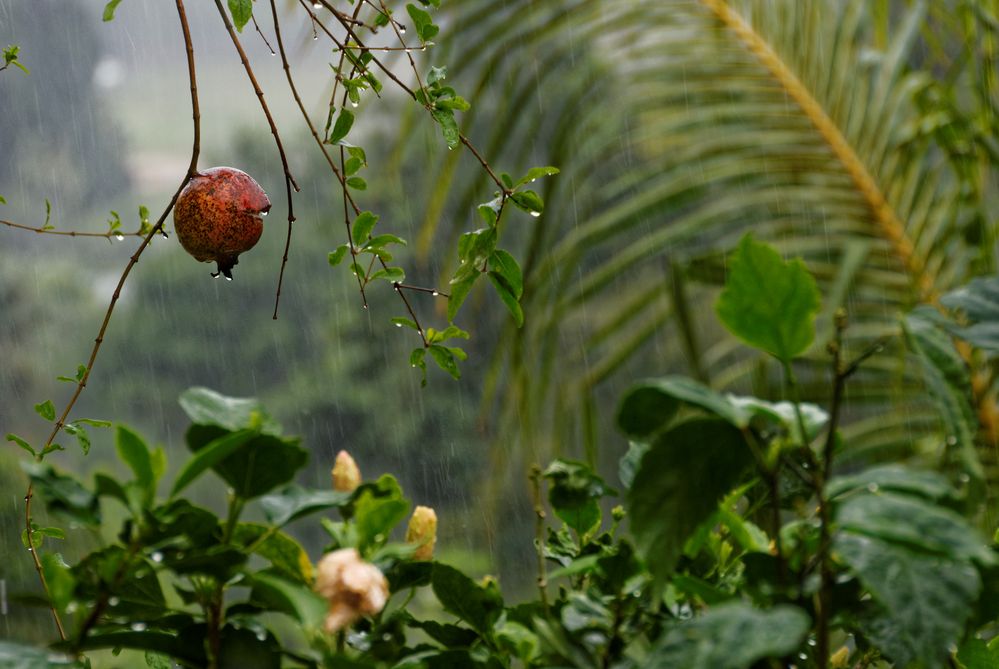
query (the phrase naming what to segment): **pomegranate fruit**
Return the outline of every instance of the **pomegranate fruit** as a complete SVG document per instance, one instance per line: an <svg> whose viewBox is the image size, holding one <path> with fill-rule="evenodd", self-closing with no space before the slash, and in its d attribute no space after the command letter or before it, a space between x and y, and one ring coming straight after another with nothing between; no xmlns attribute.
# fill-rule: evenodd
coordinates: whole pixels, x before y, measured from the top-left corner
<svg viewBox="0 0 999 669"><path fill-rule="evenodd" d="M212 276L224 275L228 279L232 279L231 270L238 262L238 255L252 248L260 238L263 230L262 217L269 211L271 204L264 191L255 180L243 171L229 167L216 167L201 171L189 181L180 194L174 208L174 223L177 235L184 249L199 262L217 262L217 270Z"/></svg>

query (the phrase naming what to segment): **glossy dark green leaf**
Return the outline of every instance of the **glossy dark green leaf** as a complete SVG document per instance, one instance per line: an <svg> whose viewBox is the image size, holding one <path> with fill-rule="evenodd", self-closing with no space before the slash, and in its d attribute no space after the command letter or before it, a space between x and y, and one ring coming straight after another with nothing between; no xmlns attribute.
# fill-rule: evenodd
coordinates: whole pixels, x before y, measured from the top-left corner
<svg viewBox="0 0 999 669"><path fill-rule="evenodd" d="M531 214L532 216L537 217L544 211L544 202L540 196L534 191L527 190L525 191L518 191L510 195L510 200L515 206Z"/></svg>
<svg viewBox="0 0 999 669"><path fill-rule="evenodd" d="M834 554L847 564L881 605L880 613L867 621L861 630L899 667L909 666L917 660L927 669L946 667L951 648L961 637L965 622L971 614L982 584L977 571L971 564L912 551L901 545L849 532L842 532L835 537Z"/></svg>
<svg viewBox="0 0 999 669"><path fill-rule="evenodd" d="M332 490L320 490L304 488L296 484L292 484L278 492L269 494L260 498L258 503L268 521L279 527L304 516L320 511L344 506L352 499L352 493Z"/></svg>
<svg viewBox="0 0 999 669"><path fill-rule="evenodd" d="M680 401L671 394L666 392L654 383L634 387L626 393L620 404L617 415L617 423L621 430L631 438L640 439L647 437L664 428L670 423L680 407Z"/></svg>
<svg viewBox="0 0 999 669"><path fill-rule="evenodd" d="M548 499L557 516L581 536L594 529L602 519L598 500L615 492L585 463L570 460L556 459L544 470L543 475L548 482Z"/></svg>
<svg viewBox="0 0 999 669"><path fill-rule="evenodd" d="M712 607L703 615L681 623L668 632L653 647L642 666L649 669L747 669L757 661L791 655L803 642L810 625L808 614L796 607L784 605L763 611L744 603L732 603Z"/></svg>
<svg viewBox="0 0 999 669"><path fill-rule="evenodd" d="M983 565L995 564L996 557L973 527L958 513L916 497L890 492L877 492L845 497L838 507L835 516L838 526L844 531L906 546L915 551L961 561L976 561Z"/></svg>
<svg viewBox="0 0 999 669"><path fill-rule="evenodd" d="M232 541L237 544L269 561L273 567L283 575L304 584L312 584L313 568L308 555L300 544L287 534L268 526L255 523L239 523L233 532Z"/></svg>
<svg viewBox="0 0 999 669"><path fill-rule="evenodd" d="M497 294L512 316L517 326L522 327L524 323L524 313L518 298L514 295L504 277L493 271L488 272L489 279L495 289Z"/></svg>
<svg viewBox="0 0 999 669"><path fill-rule="evenodd" d="M776 250L746 235L731 259L725 286L716 304L717 315L729 331L750 345L763 350L786 362L806 351L815 337L815 317L820 307L820 295L815 280L799 259L785 263Z"/></svg>
<svg viewBox="0 0 999 669"><path fill-rule="evenodd" d="M196 387L186 390L181 394L179 402L182 408L193 423L201 425L213 425L232 431L247 429L256 429L269 434L280 434L281 426L268 416L256 399L228 397L207 388Z"/></svg>
<svg viewBox="0 0 999 669"><path fill-rule="evenodd" d="M449 374L455 379L460 379L460 371L453 352L450 348L435 343L428 348L430 355L441 369Z"/></svg>
<svg viewBox="0 0 999 669"><path fill-rule="evenodd" d="M506 284L509 290L515 298L519 300L523 293L523 277L521 268L514 257L509 253L501 249L496 249L489 259L489 264L490 270L498 275Z"/></svg>
<svg viewBox="0 0 999 669"><path fill-rule="evenodd" d="M653 575L660 579L668 577L682 553L685 542L702 523L712 516L720 499L736 486L753 460L741 431L722 419L704 418L684 422L659 435L644 455L627 496L629 517L636 544Z"/></svg>
<svg viewBox="0 0 999 669"><path fill-rule="evenodd" d="M435 595L445 610L461 619L467 624L481 634L487 634L502 612L503 600L494 582L484 585L480 585L454 567L438 563L434 567L431 584Z"/></svg>
<svg viewBox="0 0 999 669"><path fill-rule="evenodd" d="M244 448L256 434L251 430L240 430L235 432L222 432L219 437L207 443L194 454L183 466L178 474L171 491L171 497L176 495L204 473L234 453Z"/></svg>

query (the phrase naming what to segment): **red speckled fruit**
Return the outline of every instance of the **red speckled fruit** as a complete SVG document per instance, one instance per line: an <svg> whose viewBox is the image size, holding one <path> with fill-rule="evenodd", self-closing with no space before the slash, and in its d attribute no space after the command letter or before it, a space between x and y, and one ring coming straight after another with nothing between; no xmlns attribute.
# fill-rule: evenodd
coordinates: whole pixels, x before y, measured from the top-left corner
<svg viewBox="0 0 999 669"><path fill-rule="evenodd" d="M216 262L218 270L213 276L221 274L231 280L231 268L237 264L239 254L249 250L258 242L263 230L262 216L269 211L271 204L264 191L255 180L243 171L228 167L216 167L199 172L183 189L174 207L174 224L179 240L186 251L200 262Z"/></svg>

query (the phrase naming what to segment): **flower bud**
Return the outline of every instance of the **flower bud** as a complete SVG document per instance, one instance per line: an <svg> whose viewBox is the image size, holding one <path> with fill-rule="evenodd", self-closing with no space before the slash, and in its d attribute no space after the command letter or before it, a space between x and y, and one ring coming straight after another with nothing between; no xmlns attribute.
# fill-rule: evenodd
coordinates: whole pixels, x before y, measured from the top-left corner
<svg viewBox="0 0 999 669"><path fill-rule="evenodd" d="M361 473L355 461L345 450L341 450L337 455L334 465L331 471L333 489L342 492L352 492L361 484Z"/></svg>
<svg viewBox="0 0 999 669"><path fill-rule="evenodd" d="M844 646L830 656L829 661L830 669L845 669L848 667L850 652L848 647Z"/></svg>
<svg viewBox="0 0 999 669"><path fill-rule="evenodd" d="M435 511L431 507L417 506L413 513L408 526L405 539L407 543L415 544L417 547L412 556L414 560L427 561L432 559L436 540L437 519Z"/></svg>
<svg viewBox="0 0 999 669"><path fill-rule="evenodd" d="M324 626L327 632L333 633L348 627L365 615L372 615L382 610L388 599L388 582L378 568L362 559L355 548L345 548L325 555L318 564L315 590L330 603Z"/></svg>

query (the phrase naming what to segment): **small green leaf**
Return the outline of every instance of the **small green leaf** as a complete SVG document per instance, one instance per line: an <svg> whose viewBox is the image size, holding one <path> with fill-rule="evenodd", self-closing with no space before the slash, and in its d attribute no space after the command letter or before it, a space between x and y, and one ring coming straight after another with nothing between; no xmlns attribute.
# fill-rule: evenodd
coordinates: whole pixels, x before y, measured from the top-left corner
<svg viewBox="0 0 999 669"><path fill-rule="evenodd" d="M423 43L431 40L436 36L439 31L439 27L433 24L433 21L429 13L421 9L410 3L405 6L412 20L418 36Z"/></svg>
<svg viewBox="0 0 999 669"><path fill-rule="evenodd" d="M345 506L352 498L352 493L341 492L332 490L317 490L307 489L293 483L279 492L266 495L259 499L259 504L268 520L276 526L282 526L296 519L315 512Z"/></svg>
<svg viewBox="0 0 999 669"><path fill-rule="evenodd" d="M470 277L459 282L452 284L448 300L447 318L449 322L453 322L458 311L470 292L475 282L482 273L474 272Z"/></svg>
<svg viewBox="0 0 999 669"><path fill-rule="evenodd" d="M374 280L378 279L387 281L393 283L403 282L405 279L405 271L398 267L387 267L377 271L371 275L370 280Z"/></svg>
<svg viewBox="0 0 999 669"><path fill-rule="evenodd" d="M364 548L383 545L388 539L389 533L409 514L410 504L403 496L402 491L394 477L385 474L373 486L363 490L355 502L354 515L360 546Z"/></svg>
<svg viewBox="0 0 999 669"><path fill-rule="evenodd" d="M434 119L441 127L443 136L449 148L453 149L460 144L460 131L454 116L453 110L435 107L431 111L431 115Z"/></svg>
<svg viewBox="0 0 999 669"><path fill-rule="evenodd" d="M496 249L490 257L489 262L490 269L498 275L507 285L510 291L515 298L519 300L523 292L523 280L522 271L519 265L513 256L509 253L501 249Z"/></svg>
<svg viewBox="0 0 999 669"><path fill-rule="evenodd" d="M397 327L407 327L416 331L419 331L419 328L415 322L407 318L401 317L395 317L391 319L393 323L397 325Z"/></svg>
<svg viewBox="0 0 999 669"><path fill-rule="evenodd" d="M427 85L431 86L445 80L447 75L447 68L443 66L439 67L432 65L426 77Z"/></svg>
<svg viewBox="0 0 999 669"><path fill-rule="evenodd" d="M452 338L470 339L470 334L454 325L450 325L438 334L438 341L445 341Z"/></svg>
<svg viewBox="0 0 999 669"><path fill-rule="evenodd" d="M54 421L56 417L56 413L54 405L51 400L47 400L39 404L34 405L34 408L37 414L47 421Z"/></svg>
<svg viewBox="0 0 999 669"><path fill-rule="evenodd" d="M411 352L410 359L410 363L412 367L421 369L422 375L421 386L426 386L427 382L427 371L425 357L426 349L421 347L422 348L416 348Z"/></svg>
<svg viewBox="0 0 999 669"><path fill-rule="evenodd" d="M88 431L83 426L76 423L70 423L64 426L64 431L68 434L75 436L84 454L87 455L91 447L91 442Z"/></svg>
<svg viewBox="0 0 999 669"><path fill-rule="evenodd" d="M343 108L338 116L331 133L325 143L334 144L345 138L351 129L355 118L353 112L345 108Z"/></svg>
<svg viewBox="0 0 999 669"><path fill-rule="evenodd" d="M541 197L534 191L526 190L528 191L519 191L510 195L510 199L514 205L535 217L540 216L544 209L544 203Z"/></svg>
<svg viewBox="0 0 999 669"><path fill-rule="evenodd" d="M328 261L331 266L337 266L343 259L349 250L349 244L343 244L328 254Z"/></svg>
<svg viewBox="0 0 999 669"><path fill-rule="evenodd" d="M815 281L799 258L786 264L778 253L768 245L757 242L748 233L742 240L730 263L730 267L725 286L716 303L716 314L728 330L750 345L765 351L786 363L807 350L815 336L815 317L820 307L820 295Z"/></svg>
<svg viewBox="0 0 999 669"><path fill-rule="evenodd" d="M370 235L380 217L369 211L364 211L356 217L352 227L352 237L355 244L360 245L364 244Z"/></svg>
<svg viewBox="0 0 999 669"><path fill-rule="evenodd" d="M64 612L67 605L72 599L76 581L69 567L60 554L44 552L40 555L40 559L46 583L46 587L52 604L57 611ZM44 530L53 528L42 528L39 532Z"/></svg>
<svg viewBox="0 0 999 669"><path fill-rule="evenodd" d="M346 182L348 186L357 190L366 190L367 186L366 180L360 177L352 177L348 178Z"/></svg>
<svg viewBox="0 0 999 669"><path fill-rule="evenodd" d="M140 488L146 492L146 499L151 500L154 493L155 476L153 471L149 448L141 437L135 432L124 426L118 425L116 432L116 449L119 459L131 469Z"/></svg>
<svg viewBox="0 0 999 669"><path fill-rule="evenodd" d="M524 316L522 308L517 298L511 291L503 277L496 272L490 271L488 275L498 295L513 317L518 327L522 327L524 322Z"/></svg>
<svg viewBox="0 0 999 669"><path fill-rule="evenodd" d="M460 379L460 371L451 348L435 344L428 349L432 358L433 358L440 368L456 379Z"/></svg>
<svg viewBox="0 0 999 669"><path fill-rule="evenodd" d="M242 32L243 28L250 20L252 16L253 8L252 0L228 0L228 5L237 31Z"/></svg>
<svg viewBox="0 0 999 669"><path fill-rule="evenodd" d="M554 167L547 166L545 167L534 167L529 170L526 175L514 184L507 187L515 188L528 183L536 181L536 179L548 176L559 174L560 170Z"/></svg>
<svg viewBox="0 0 999 669"><path fill-rule="evenodd" d="M407 243L404 239L392 234L382 234L370 238L364 246L365 249L380 248L392 244L406 245Z"/></svg>
<svg viewBox="0 0 999 669"><path fill-rule="evenodd" d="M113 20L117 6L121 3L122 0L110 0L105 6L103 11L102 20L105 22L109 22Z"/></svg>
<svg viewBox="0 0 999 669"><path fill-rule="evenodd" d="M28 452L33 456L37 456L36 452L28 442L22 438L12 433L7 433L5 437L7 441L14 442L21 448Z"/></svg>

